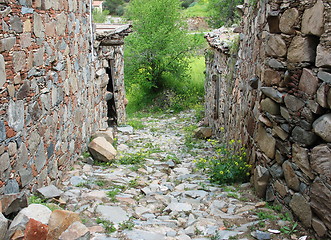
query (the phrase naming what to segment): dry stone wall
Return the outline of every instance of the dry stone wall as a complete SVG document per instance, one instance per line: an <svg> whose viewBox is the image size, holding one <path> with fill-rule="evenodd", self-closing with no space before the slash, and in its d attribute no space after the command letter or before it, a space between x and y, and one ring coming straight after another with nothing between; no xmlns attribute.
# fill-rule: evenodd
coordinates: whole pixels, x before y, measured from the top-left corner
<svg viewBox="0 0 331 240"><path fill-rule="evenodd" d="M104 98L107 91L106 86L110 77L104 73L104 68L108 66L103 57L97 58L98 46L92 51L91 37L90 0L59 0L55 1L25 0L0 0L0 194L9 194L18 192L24 189L33 190L44 185L55 184L61 178L63 170L70 167L75 159L86 149L91 135L97 130L107 128L107 104ZM121 67L117 63L122 64L120 59L115 65L117 69L116 74L123 74ZM114 47L118 53L122 56L121 47ZM122 110L121 120L126 117ZM122 98L120 105L122 107L124 99ZM109 50L104 53L109 55Z"/></svg>
<svg viewBox="0 0 331 240"><path fill-rule="evenodd" d="M233 44L221 40L222 33L215 31L206 35L211 48L207 51L206 112L206 120L218 135L225 134L228 139L240 139L246 144L250 161L254 166L252 179L258 196L285 205L306 227L312 227L320 237L331 237L331 171L331 89L331 3L327 0L308 0L302 1L271 0L267 1L256 1L256 6L248 7L255 1L246 1L242 8L243 18L241 29L239 50L237 56L233 56L229 50ZM220 129L225 128L224 134Z"/></svg>

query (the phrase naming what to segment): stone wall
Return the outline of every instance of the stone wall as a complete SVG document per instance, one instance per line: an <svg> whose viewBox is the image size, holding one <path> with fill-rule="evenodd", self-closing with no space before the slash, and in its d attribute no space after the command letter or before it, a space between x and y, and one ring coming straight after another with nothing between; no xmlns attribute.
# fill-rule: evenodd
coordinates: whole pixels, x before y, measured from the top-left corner
<svg viewBox="0 0 331 240"><path fill-rule="evenodd" d="M302 1L271 0L257 2L256 6L248 7L253 1L246 1L242 8L243 18L241 28L239 52L236 56L230 53L231 43L220 40L222 33L215 31L206 35L211 48L207 51L206 112L206 119L217 135L226 134L227 139L241 139L247 147L250 162L254 165L252 181L254 182L256 193L267 200L282 204L292 211L297 218L307 227L312 227L320 237L331 237L331 171L331 89L331 3L327 0L308 0ZM226 129L223 134L220 128Z"/></svg>
<svg viewBox="0 0 331 240"><path fill-rule="evenodd" d="M104 99L107 91L108 76L103 72L103 68L108 66L104 56L99 58L96 54L101 47L92 50L91 38L90 5L90 0L59 0L55 1L25 0L0 0L0 195L19 192L23 189L32 190L51 183L56 185L63 173L83 151L86 151L90 136L97 130L107 128L107 103ZM115 61L115 66L117 76L123 75L123 59ZM115 46L115 58L122 58L122 46ZM119 106L123 109L124 101L122 96ZM125 114L121 109L121 121L124 121ZM103 53L110 55L112 47ZM118 81L124 81L122 76ZM123 82L116 84L123 86Z"/></svg>

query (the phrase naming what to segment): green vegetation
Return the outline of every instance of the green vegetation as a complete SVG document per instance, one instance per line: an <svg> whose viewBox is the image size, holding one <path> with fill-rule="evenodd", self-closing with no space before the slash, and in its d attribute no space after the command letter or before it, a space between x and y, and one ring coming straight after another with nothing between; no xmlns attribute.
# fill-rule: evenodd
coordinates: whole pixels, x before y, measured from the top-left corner
<svg viewBox="0 0 331 240"><path fill-rule="evenodd" d="M114 15L121 16L123 15L128 2L131 0L105 0L103 4L103 7L108 10L110 14Z"/></svg>
<svg viewBox="0 0 331 240"><path fill-rule="evenodd" d="M291 227L285 226L280 229L281 232L286 234L290 235L294 233L298 232L298 229L296 229L298 225L297 221L296 223L295 221Z"/></svg>
<svg viewBox="0 0 331 240"><path fill-rule="evenodd" d="M56 210L57 209L63 209L60 206L54 203L50 203L45 201L47 200L43 198L38 196L33 195L28 198L28 203L31 204L41 204L47 207L52 211Z"/></svg>
<svg viewBox="0 0 331 240"><path fill-rule="evenodd" d="M122 230L127 230L125 229L129 230L132 230L135 225L134 224L132 220L131 219L126 221L125 221L121 223L119 223L119 229Z"/></svg>
<svg viewBox="0 0 331 240"><path fill-rule="evenodd" d="M142 166L144 164L145 160L145 159L149 154L145 152L140 151L136 153L130 153L125 156L123 156L118 159L118 163L124 165L138 165Z"/></svg>
<svg viewBox="0 0 331 240"><path fill-rule="evenodd" d="M199 160L195 160L196 166L199 169L203 169L210 177L211 181L221 184L227 183L244 182L249 179L251 165L247 164L246 157L246 152L245 148L239 146L241 142L239 141L232 140L227 144L223 144L215 140L207 140L214 146L217 156L208 158L200 158Z"/></svg>
<svg viewBox="0 0 331 240"><path fill-rule="evenodd" d="M189 18L192 17L209 17L208 10L208 1L206 0L201 0L197 2L195 2L188 7L188 8L183 11L185 17Z"/></svg>
<svg viewBox="0 0 331 240"><path fill-rule="evenodd" d="M127 124L131 126L135 129L141 129L145 128L145 125L140 121L142 120L136 119L129 119L131 120L127 121Z"/></svg>
<svg viewBox="0 0 331 240"><path fill-rule="evenodd" d="M116 231L116 229L113 222L112 222L98 218L96 220L97 225L98 224L102 224L104 228L108 234L112 233Z"/></svg>
<svg viewBox="0 0 331 240"><path fill-rule="evenodd" d="M109 197L112 202L117 202L118 200L116 199L116 195L122 191L118 188L114 187L113 186L113 190L112 188L111 190L107 192L107 196Z"/></svg>
<svg viewBox="0 0 331 240"><path fill-rule="evenodd" d="M209 25L214 28L218 28L225 25L226 26L230 26L235 23L239 22L240 18L237 12L236 7L238 5L242 4L244 0L209 0L208 9L210 19L209 20Z"/></svg>
<svg viewBox="0 0 331 240"><path fill-rule="evenodd" d="M107 18L108 14L109 16L109 11L107 10L102 11L98 9L94 9L92 13L93 19L94 22L98 23L102 23L106 22Z"/></svg>
<svg viewBox="0 0 331 240"><path fill-rule="evenodd" d="M46 200L34 195L33 195L29 197L28 202L30 204L44 204Z"/></svg>
<svg viewBox="0 0 331 240"><path fill-rule="evenodd" d="M96 181L94 182L97 186L101 187L105 186L105 181L101 180Z"/></svg>
<svg viewBox="0 0 331 240"><path fill-rule="evenodd" d="M151 112L167 109L169 108L177 112L186 109L202 100L203 96L204 80L204 73L205 66L203 57L191 57L198 54L193 51L202 47L202 44L206 44L202 34L189 34L185 31L184 22L181 17L180 6L180 1L176 0L136 0L131 2L128 6L127 17L133 21L134 32L126 38L125 59L125 70L127 94L129 102L127 109L129 114L149 107ZM190 73L191 69L195 72Z"/></svg>
<svg viewBox="0 0 331 240"><path fill-rule="evenodd" d="M91 157L90 153L89 152L85 152L82 154L83 158L87 158Z"/></svg>

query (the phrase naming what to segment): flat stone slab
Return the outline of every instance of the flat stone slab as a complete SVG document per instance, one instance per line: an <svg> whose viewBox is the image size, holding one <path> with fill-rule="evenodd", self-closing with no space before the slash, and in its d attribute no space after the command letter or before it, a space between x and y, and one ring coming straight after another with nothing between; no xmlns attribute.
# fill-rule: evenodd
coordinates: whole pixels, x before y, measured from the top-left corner
<svg viewBox="0 0 331 240"><path fill-rule="evenodd" d="M129 240L161 240L165 239L165 236L163 234L155 233L148 231L138 230L135 230L131 231L126 231L124 232L126 236Z"/></svg>
<svg viewBox="0 0 331 240"><path fill-rule="evenodd" d="M43 197L47 199L59 197L63 192L64 191L59 190L56 186L52 185L47 186L42 188L37 189L37 193L38 191Z"/></svg>
<svg viewBox="0 0 331 240"><path fill-rule="evenodd" d="M172 203L170 204L169 204L165 210L169 210L179 212L187 212L192 210L192 205L187 203Z"/></svg>
<svg viewBox="0 0 331 240"><path fill-rule="evenodd" d="M110 206L98 205L98 206L96 209L96 213L100 215L100 218L107 220L116 224L124 222L129 220L129 214L120 207L116 206Z"/></svg>

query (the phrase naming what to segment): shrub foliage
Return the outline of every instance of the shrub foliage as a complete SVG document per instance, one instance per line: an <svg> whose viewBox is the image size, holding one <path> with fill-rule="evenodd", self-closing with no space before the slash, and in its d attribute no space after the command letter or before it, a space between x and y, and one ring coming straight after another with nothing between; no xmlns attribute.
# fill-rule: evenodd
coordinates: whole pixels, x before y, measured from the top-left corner
<svg viewBox="0 0 331 240"><path fill-rule="evenodd" d="M188 64L188 55L194 44L191 37L185 32L180 14L180 0L134 0L129 3L127 10L127 16L133 23L133 30L135 31L126 38L126 50L125 55L126 59L125 64L126 83L130 86L136 84L148 91L155 92L163 90L166 79L172 78L178 81L184 80Z"/></svg>

